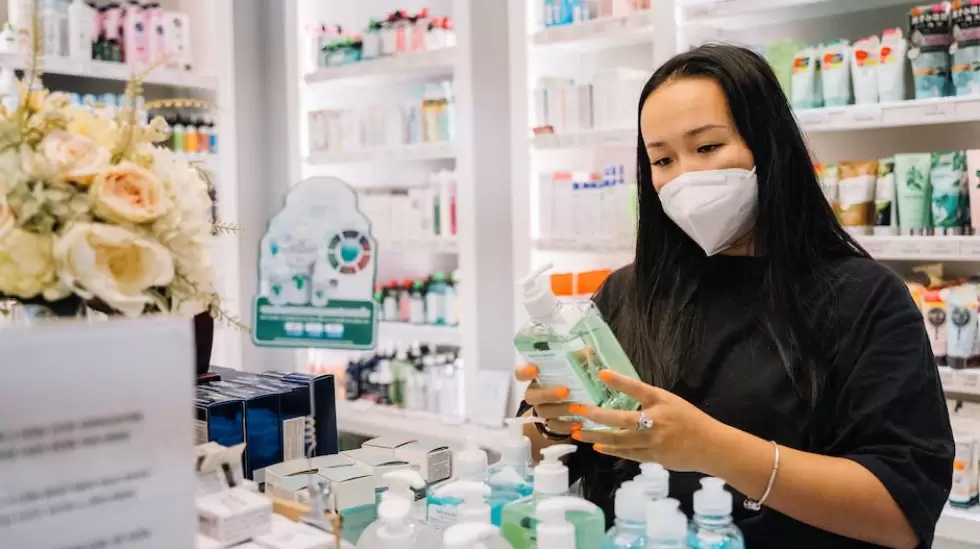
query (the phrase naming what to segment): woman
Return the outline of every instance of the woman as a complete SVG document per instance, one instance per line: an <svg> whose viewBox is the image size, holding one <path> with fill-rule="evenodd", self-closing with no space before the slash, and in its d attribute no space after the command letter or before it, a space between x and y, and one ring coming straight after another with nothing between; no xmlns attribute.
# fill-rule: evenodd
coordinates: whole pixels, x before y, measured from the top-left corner
<svg viewBox="0 0 980 549"><path fill-rule="evenodd" d="M822 193L803 138L776 78L764 59L744 48L709 44L679 55L662 66L647 83L640 98L638 155L639 220L635 262L615 272L594 298L646 384L604 371L604 382L640 400L641 412L610 411L565 404L568 388L528 386L523 411L548 420L526 429L536 448L571 438L581 445L569 462L572 476L581 479L584 495L612 515L612 495L620 483L638 473L636 462L659 462L672 471L670 492L690 515L692 494L703 474L724 478L736 493L735 518L750 548L804 548L929 547L951 484L953 446L948 411L922 319L902 280L870 257L840 226ZM620 428L614 432L584 431L569 415ZM537 369L532 365L517 369L518 379L532 381Z"/></svg>

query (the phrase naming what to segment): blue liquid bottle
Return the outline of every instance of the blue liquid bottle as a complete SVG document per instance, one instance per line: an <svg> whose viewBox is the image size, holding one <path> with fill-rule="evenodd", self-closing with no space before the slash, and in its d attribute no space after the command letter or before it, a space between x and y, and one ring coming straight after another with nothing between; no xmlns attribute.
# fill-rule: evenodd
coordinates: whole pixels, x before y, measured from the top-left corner
<svg viewBox="0 0 980 549"><path fill-rule="evenodd" d="M640 549L646 547L646 529L644 511L645 513L646 498L642 486L634 481L625 481L615 493L615 523L608 531L604 540L603 549Z"/></svg>
<svg viewBox="0 0 980 549"><path fill-rule="evenodd" d="M702 489L694 493L694 509L695 515L689 532L688 541L690 549L744 549L744 538L739 529L733 524L732 515L732 495L725 490L725 482L721 479L708 477L701 479Z"/></svg>
<svg viewBox="0 0 980 549"><path fill-rule="evenodd" d="M679 503L676 499L666 498L649 503L646 510L646 549L687 549L688 528L686 516L679 510Z"/></svg>

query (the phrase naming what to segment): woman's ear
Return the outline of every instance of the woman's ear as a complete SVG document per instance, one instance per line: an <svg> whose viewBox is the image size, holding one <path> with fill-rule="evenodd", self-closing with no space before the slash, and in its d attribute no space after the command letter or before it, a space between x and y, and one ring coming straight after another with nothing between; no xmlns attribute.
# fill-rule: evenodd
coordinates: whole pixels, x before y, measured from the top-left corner
<svg viewBox="0 0 980 549"><path fill-rule="evenodd" d="M196 375L200 376L207 373L210 369L210 364L214 335L214 320L210 313L206 311L194 317L194 327L196 358Z"/></svg>

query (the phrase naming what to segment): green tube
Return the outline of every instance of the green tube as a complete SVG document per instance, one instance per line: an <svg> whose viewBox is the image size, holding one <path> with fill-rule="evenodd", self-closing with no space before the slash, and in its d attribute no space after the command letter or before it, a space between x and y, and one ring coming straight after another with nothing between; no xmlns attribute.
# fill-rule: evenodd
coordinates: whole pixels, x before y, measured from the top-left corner
<svg viewBox="0 0 980 549"><path fill-rule="evenodd" d="M931 213L930 209L932 155L928 153L920 154L899 154L895 156L895 170L899 224L902 234L924 234L931 226Z"/></svg>

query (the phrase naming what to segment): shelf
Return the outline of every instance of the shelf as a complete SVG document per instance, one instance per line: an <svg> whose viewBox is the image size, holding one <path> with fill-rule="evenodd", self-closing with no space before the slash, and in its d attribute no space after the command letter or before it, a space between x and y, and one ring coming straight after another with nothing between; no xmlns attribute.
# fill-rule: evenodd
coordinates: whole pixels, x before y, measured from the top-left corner
<svg viewBox="0 0 980 549"><path fill-rule="evenodd" d="M379 246L382 252L417 252L437 254L458 254L458 242L456 239L444 238L434 238L422 240L400 239L395 240L379 239Z"/></svg>
<svg viewBox="0 0 980 549"><path fill-rule="evenodd" d="M446 422L436 415L430 413L404 410L378 405L365 401L336 401L338 431L375 437L380 436L402 436L409 435L449 442L460 445L471 437L491 448L504 441L507 435L506 429L467 424L457 424Z"/></svg>
<svg viewBox="0 0 980 549"><path fill-rule="evenodd" d="M319 165L357 163L417 161L454 159L456 155L454 143L423 143L419 144L346 151L314 152L306 161L311 165Z"/></svg>
<svg viewBox="0 0 980 549"><path fill-rule="evenodd" d="M972 547L976 545L980 539L980 507L975 507L968 509L963 509L947 506L942 513L936 528L936 540L954 541L966 544Z"/></svg>
<svg viewBox="0 0 980 549"><path fill-rule="evenodd" d="M122 83L127 82L135 72L141 69L126 64L100 61L83 61L63 57L45 56L42 61L41 67L44 74L76 77L91 80L116 81ZM143 84L204 90L214 92L217 88L217 77L170 69L154 69ZM27 66L27 56L20 54L0 54L0 66L21 70Z"/></svg>
<svg viewBox="0 0 980 549"><path fill-rule="evenodd" d="M632 242L627 245L621 244L600 244L567 240L542 240L538 239L533 244L535 250L546 252L579 253L588 254L631 254L635 251L635 247Z"/></svg>
<svg viewBox="0 0 980 549"><path fill-rule="evenodd" d="M799 21L895 6L906 6L912 3L907 0L714 0L680 0L681 12L686 23L710 26L720 28L741 29Z"/></svg>
<svg viewBox="0 0 980 549"><path fill-rule="evenodd" d="M330 82L359 83L374 81L389 81L410 78L421 78L453 75L456 53L455 47L438 50L405 54L333 67L322 68L305 76L306 84L312 84Z"/></svg>
<svg viewBox="0 0 980 549"><path fill-rule="evenodd" d="M980 369L955 370L949 367L939 366L939 370L940 376L944 390L950 400L960 400L980 403Z"/></svg>
<svg viewBox="0 0 980 549"><path fill-rule="evenodd" d="M803 129L808 133L841 131L970 122L980 121L980 97L952 97L926 100L915 100L867 105L855 105L814 109L797 109L796 115Z"/></svg>
<svg viewBox="0 0 980 549"><path fill-rule="evenodd" d="M862 236L857 238L858 242L867 250L872 257L879 260L931 260L954 261L980 261L980 236L902 236L884 237Z"/></svg>
<svg viewBox="0 0 980 549"><path fill-rule="evenodd" d="M616 129L614 130L594 130L561 134L544 134L534 136L531 140L532 147L543 150L591 149L605 147L636 147L637 129Z"/></svg>
<svg viewBox="0 0 980 549"><path fill-rule="evenodd" d="M462 331L457 327L426 325L417 325L408 323L384 321L379 324L379 339L408 343L416 341L444 346L458 347L462 345Z"/></svg>
<svg viewBox="0 0 980 549"><path fill-rule="evenodd" d="M652 9L625 16L602 18L581 23L550 27L532 34L531 43L537 46L558 46L586 50L592 50L653 42L654 25Z"/></svg>

